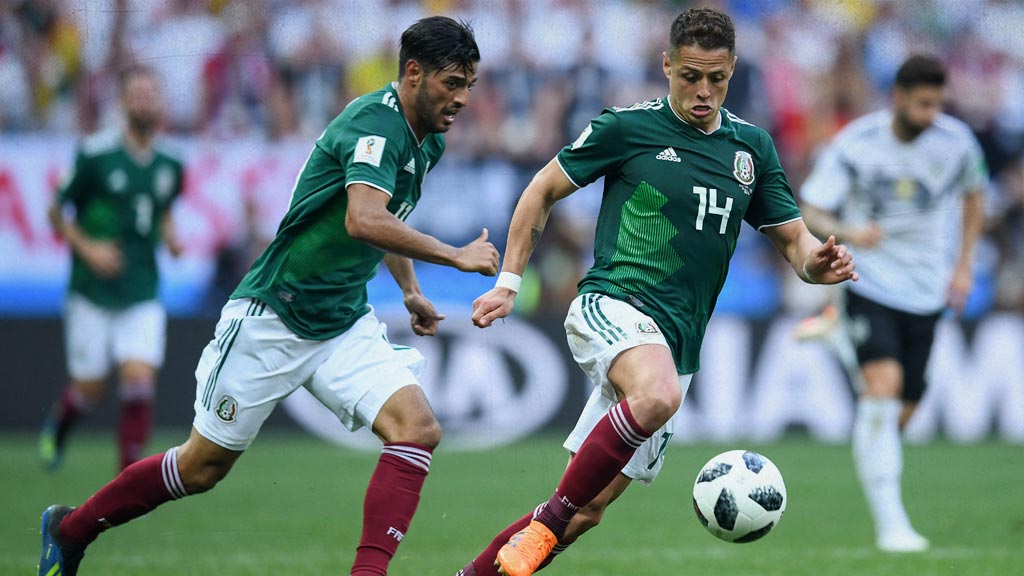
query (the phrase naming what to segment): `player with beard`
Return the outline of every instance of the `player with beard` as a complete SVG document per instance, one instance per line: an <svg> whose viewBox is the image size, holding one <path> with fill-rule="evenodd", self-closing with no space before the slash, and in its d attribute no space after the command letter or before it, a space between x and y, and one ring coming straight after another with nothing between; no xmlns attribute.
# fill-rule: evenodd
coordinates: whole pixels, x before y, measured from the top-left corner
<svg viewBox="0 0 1024 576"><path fill-rule="evenodd" d="M121 470L140 459L151 429L156 376L164 357L166 316L157 295L158 277L156 250L162 240L174 256L181 252L171 220L171 206L182 190L183 165L155 142L164 113L159 81L152 70L137 66L122 74L120 85L125 126L87 138L79 148L73 170L60 189L48 214L54 228L72 250L71 278L65 308L66 359L70 380L45 420L39 446L41 462L50 472L61 465L68 434L77 421L101 403L111 370L116 370L120 402L119 450Z"/></svg>
<svg viewBox="0 0 1024 576"><path fill-rule="evenodd" d="M487 231L463 247L450 246L403 223L420 200L423 179L444 153L444 134L469 100L480 56L471 27L446 17L429 17L410 26L401 36L398 81L354 100L330 124L316 142L294 185L291 202L276 235L224 306L212 340L199 359L193 430L185 443L132 465L78 508L53 505L42 514L43 545L39 574L74 575L86 547L104 530L130 521L169 501L208 491L227 475L279 401L303 386L352 430L367 426L385 443L365 496L363 530L350 574L360 576L384 574L413 517L441 430L416 377L424 358L413 348L391 345L367 301L366 285L383 260L400 286L415 334L434 335L443 317L419 289L411 258L493 276L498 270L498 252L487 239Z"/></svg>
<svg viewBox="0 0 1024 576"><path fill-rule="evenodd" d="M819 158L801 190L804 217L810 230L820 236L828 232L850 245L856 256L862 280L841 291L843 312L832 315L842 329L821 331L850 372L859 396L852 438L854 461L876 527L876 547L888 552L913 552L927 550L930 542L913 529L903 505L900 486L903 461L900 432L912 416L926 388L925 372L938 320L947 306L959 314L971 289L973 252L984 222L982 199L988 175L981 148L967 125L941 112L946 78L944 65L932 56L913 55L897 71L892 96L892 109L870 113L844 128ZM807 328L833 324L827 319L804 323Z"/></svg>

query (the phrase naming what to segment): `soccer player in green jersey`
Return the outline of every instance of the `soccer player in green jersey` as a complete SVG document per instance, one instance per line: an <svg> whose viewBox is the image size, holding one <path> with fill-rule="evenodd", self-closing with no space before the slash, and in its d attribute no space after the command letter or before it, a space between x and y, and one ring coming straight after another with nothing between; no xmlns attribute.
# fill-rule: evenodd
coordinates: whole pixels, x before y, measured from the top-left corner
<svg viewBox="0 0 1024 576"><path fill-rule="evenodd" d="M658 475L672 431L672 420L699 365L699 352L705 329L725 279L743 220L767 235L804 282L830 284L857 278L850 254L831 237L823 244L805 228L769 134L721 108L736 61L734 28L728 15L712 9L690 9L674 20L663 64L670 94L625 108L607 109L535 176L522 195L512 217L503 269L495 287L474 301L473 323L482 328L511 313L522 273L555 202L603 176L604 194L596 229L594 265L579 283L579 295L571 305L564 327L574 358L597 385L565 445L572 457L553 496L500 533L477 558L458 573L464 576L496 575L529 576L599 521L604 511L635 479L648 484Z"/></svg>
<svg viewBox="0 0 1024 576"><path fill-rule="evenodd" d="M467 24L444 17L428 17L410 26L401 36L398 81L354 100L332 121L316 143L296 181L289 208L275 237L225 304L213 338L199 359L193 429L186 443L135 463L77 508L51 506L42 514L43 546L39 574L75 575L84 550L103 530L141 516L166 502L210 490L229 472L278 402L300 387L306 388L352 430L367 426L385 443L365 496L363 530L350 575L361 576L384 574L413 517L441 430L416 377L424 359L414 348L390 345L366 298L366 286L383 260L400 286L415 334L434 335L443 317L419 289L411 258L495 276L499 254L484 233L466 246L452 247L403 223L418 202L424 177L442 156L445 133L468 101L480 57L473 31Z"/></svg>
<svg viewBox="0 0 1024 576"><path fill-rule="evenodd" d="M64 314L67 362L71 382L62 393L44 423L40 441L40 455L44 466L53 471L60 465L67 436L77 419L91 411L102 400L110 370L116 367L121 408L119 439L121 470L139 459L150 432L156 375L164 356L166 316L157 296L158 270L155 250L162 240L175 256L181 250L174 233L170 208L182 190L183 174L182 164L155 143L163 111L159 81L150 69L139 67L128 70L121 78L121 96L126 126L90 137L79 148L72 173L61 188L48 214L54 227L72 249L72 270ZM64 207L72 207L75 217L65 217Z"/></svg>

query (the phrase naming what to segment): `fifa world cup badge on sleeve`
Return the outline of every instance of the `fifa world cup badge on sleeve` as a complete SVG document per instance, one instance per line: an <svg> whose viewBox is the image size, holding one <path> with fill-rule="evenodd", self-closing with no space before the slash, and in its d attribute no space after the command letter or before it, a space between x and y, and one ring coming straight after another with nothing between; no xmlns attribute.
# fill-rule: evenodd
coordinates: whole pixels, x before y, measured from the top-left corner
<svg viewBox="0 0 1024 576"><path fill-rule="evenodd" d="M371 164L376 167L380 167L380 164L387 139L385 137L373 135L375 136L366 136L358 139L355 148L353 158L353 163L366 163Z"/></svg>

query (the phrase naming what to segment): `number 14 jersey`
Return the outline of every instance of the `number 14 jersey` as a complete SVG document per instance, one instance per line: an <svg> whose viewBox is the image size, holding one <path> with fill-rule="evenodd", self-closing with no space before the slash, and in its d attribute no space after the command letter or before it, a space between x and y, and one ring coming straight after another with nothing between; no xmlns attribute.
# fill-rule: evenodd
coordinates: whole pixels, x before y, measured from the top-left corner
<svg viewBox="0 0 1024 576"><path fill-rule="evenodd" d="M759 230L801 218L773 143L768 133L721 109L721 127L708 134L688 124L673 111L666 96L628 107L607 109L590 123L577 140L557 154L559 165L573 184L582 187L604 176L604 192L595 235L595 263L578 284L579 293L600 293L629 301L653 318L669 342L679 373L695 373L699 368L699 353L705 330L728 272L742 220ZM648 330L653 327L618 327L623 330Z"/></svg>

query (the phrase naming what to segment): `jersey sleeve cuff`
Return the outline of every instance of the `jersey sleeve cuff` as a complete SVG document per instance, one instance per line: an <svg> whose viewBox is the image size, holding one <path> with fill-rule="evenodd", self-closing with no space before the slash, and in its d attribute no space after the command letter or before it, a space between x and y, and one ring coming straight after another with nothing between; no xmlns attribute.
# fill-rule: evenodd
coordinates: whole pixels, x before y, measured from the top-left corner
<svg viewBox="0 0 1024 576"><path fill-rule="evenodd" d="M769 228L783 225L792 222L799 220L802 220L802 216L798 214L798 216L779 222L763 224L757 227L757 229L759 232L764 230L765 228Z"/></svg>
<svg viewBox="0 0 1024 576"><path fill-rule="evenodd" d="M368 181L356 180L345 182L345 189L354 184L363 184L379 190L385 193L390 197L394 196L393 195L393 191L389 190L381 185L373 182Z"/></svg>
<svg viewBox="0 0 1024 576"><path fill-rule="evenodd" d="M556 161L560 169L570 182L577 188L582 188L583 186L577 182L570 173L568 169L564 166L560 157L556 155Z"/></svg>

